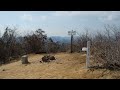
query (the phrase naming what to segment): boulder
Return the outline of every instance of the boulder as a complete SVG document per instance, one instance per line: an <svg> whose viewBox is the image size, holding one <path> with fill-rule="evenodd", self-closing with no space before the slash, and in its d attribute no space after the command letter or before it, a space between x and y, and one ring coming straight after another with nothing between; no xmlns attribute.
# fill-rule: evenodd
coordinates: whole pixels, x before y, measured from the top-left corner
<svg viewBox="0 0 120 90"><path fill-rule="evenodd" d="M55 60L55 57L50 55L46 55L42 57L42 61L45 62L50 62L50 60Z"/></svg>
<svg viewBox="0 0 120 90"><path fill-rule="evenodd" d="M49 59L51 60L55 60L55 57L54 56L50 56Z"/></svg>
<svg viewBox="0 0 120 90"><path fill-rule="evenodd" d="M42 56L42 61L45 62L49 62L49 56L44 56L43 58Z"/></svg>

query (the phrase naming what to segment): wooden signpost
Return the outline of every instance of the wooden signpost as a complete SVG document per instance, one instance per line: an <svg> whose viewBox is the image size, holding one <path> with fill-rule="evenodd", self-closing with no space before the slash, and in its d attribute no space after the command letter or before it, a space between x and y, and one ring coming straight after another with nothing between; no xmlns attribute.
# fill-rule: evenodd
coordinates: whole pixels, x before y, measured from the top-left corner
<svg viewBox="0 0 120 90"><path fill-rule="evenodd" d="M87 49L86 62L86 68L89 68L90 66L90 41L87 41Z"/></svg>
<svg viewBox="0 0 120 90"><path fill-rule="evenodd" d="M68 31L68 35L71 35L71 54L73 51L73 46L72 48L73 44L73 36L76 35L76 31L71 30L73 31Z"/></svg>

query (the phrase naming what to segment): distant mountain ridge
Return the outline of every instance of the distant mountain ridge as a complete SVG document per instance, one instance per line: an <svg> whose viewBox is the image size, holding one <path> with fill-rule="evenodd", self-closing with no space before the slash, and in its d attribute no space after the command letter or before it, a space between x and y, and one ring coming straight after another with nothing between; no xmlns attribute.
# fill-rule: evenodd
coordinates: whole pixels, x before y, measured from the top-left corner
<svg viewBox="0 0 120 90"><path fill-rule="evenodd" d="M66 37L68 36L52 36L48 38L52 38L53 41L56 42L69 43L71 42L71 37L70 36ZM76 37L75 36L75 38L76 38Z"/></svg>
<svg viewBox="0 0 120 90"><path fill-rule="evenodd" d="M56 42L69 43L71 38L69 37L56 36L51 36L50 39L51 37L53 41Z"/></svg>
<svg viewBox="0 0 120 90"><path fill-rule="evenodd" d="M54 42L66 43L70 43L71 41L71 37L69 36L51 36L47 38L51 38ZM20 36L21 37L17 37L16 40L19 42L21 42L21 39L23 42L24 38ZM78 37L73 37L76 38Z"/></svg>

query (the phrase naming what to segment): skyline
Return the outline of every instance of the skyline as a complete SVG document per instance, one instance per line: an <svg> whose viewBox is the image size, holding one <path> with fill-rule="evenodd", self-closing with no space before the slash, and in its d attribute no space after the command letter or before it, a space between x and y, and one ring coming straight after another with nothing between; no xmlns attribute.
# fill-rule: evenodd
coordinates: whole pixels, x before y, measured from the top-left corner
<svg viewBox="0 0 120 90"><path fill-rule="evenodd" d="M119 25L120 21L120 11L0 11L0 32L2 33L6 26L13 27L13 26L17 27L18 34L19 33L21 33L21 35L27 34L29 32L35 31L35 30L40 28L40 29L44 30L47 35L50 36L68 36L68 31L72 30L72 29L77 31L79 33L83 33L85 30L85 28L88 28L90 33L94 33L98 30L102 31L101 30L105 24L112 24Z"/></svg>

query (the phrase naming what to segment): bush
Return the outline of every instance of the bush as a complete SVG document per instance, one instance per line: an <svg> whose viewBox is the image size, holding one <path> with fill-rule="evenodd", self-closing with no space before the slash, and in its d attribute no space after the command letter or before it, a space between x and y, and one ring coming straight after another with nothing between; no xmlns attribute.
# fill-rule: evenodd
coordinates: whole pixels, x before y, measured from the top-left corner
<svg viewBox="0 0 120 90"><path fill-rule="evenodd" d="M99 65L101 63L103 67L111 69L120 69L120 37L117 37L120 35L116 35L120 33L119 31L114 31L118 28L117 27L111 28L113 27L107 26L106 28L106 32L107 33L103 34L98 33L94 38L94 39L93 43L91 47L92 53L91 53L95 59L95 63L96 61Z"/></svg>

